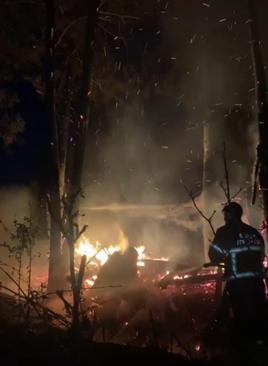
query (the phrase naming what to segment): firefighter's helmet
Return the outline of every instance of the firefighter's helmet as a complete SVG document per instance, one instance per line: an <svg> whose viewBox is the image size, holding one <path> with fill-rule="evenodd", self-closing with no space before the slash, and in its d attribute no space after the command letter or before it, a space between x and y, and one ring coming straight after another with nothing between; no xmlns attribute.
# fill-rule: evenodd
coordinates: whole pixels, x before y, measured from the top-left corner
<svg viewBox="0 0 268 366"><path fill-rule="evenodd" d="M242 208L238 203L234 202L230 202L224 207L222 211L223 211L224 215L228 215L230 218L237 219L241 219L243 213L243 209Z"/></svg>

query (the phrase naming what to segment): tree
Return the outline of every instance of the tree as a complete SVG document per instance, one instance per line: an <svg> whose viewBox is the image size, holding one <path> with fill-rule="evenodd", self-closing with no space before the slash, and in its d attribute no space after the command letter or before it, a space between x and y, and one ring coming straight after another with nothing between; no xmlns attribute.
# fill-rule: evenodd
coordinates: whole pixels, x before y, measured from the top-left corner
<svg viewBox="0 0 268 366"><path fill-rule="evenodd" d="M49 191L51 208L50 209L50 253L48 283L48 291L62 287L64 284L64 279L66 276L64 272L62 255L61 250L61 229L59 225L62 216L61 209L61 198L62 188L60 185L60 149L59 138L60 132L58 128L59 124L56 119L55 88L55 15L55 0L46 0L47 20L47 26L46 39L47 43L46 48L46 73L45 77L46 83L46 98L47 122L51 138L49 149L50 163L50 168Z"/></svg>
<svg viewBox="0 0 268 366"><path fill-rule="evenodd" d="M261 50L261 45L256 12L256 2L253 0L249 0L248 3L250 18L250 41L252 53L252 60L254 68L256 102L256 104L258 126L259 130L259 144L257 150L257 167L256 172L259 176L259 182L263 195L264 220L266 224L265 225L267 228L268 216L268 157L266 143L267 145L268 133L268 113L267 92L267 88L264 67ZM255 201L255 197L253 197L253 204ZM266 228L266 236L268 232Z"/></svg>
<svg viewBox="0 0 268 366"><path fill-rule="evenodd" d="M98 16L97 9L99 1L82 1L78 3L72 0L63 2L50 0L42 1L36 0L31 2L23 2L9 1L1 4L1 17L3 29L0 39L0 47L2 51L1 65L2 89L12 91L19 100L20 105L24 105L26 92L21 96L18 90L21 82L26 83L37 93L40 99L35 123L44 115L49 132L45 144L49 154L42 162L42 179L46 181L44 190L49 193L52 213L50 229L50 241L49 288L54 283L53 287L58 286L62 279L61 235L58 223L62 215L61 198L64 194L73 198L81 188L81 183L86 142L89 111L89 96L96 103L104 94L90 88L93 53L93 47L98 55L103 54L103 44L115 37L113 32L123 28L129 30L128 20L132 22L136 21L137 17L124 14L124 4L120 2L107 4L103 2L100 10L102 22L108 25L99 28L98 46L92 44ZM23 132L25 125L24 120L28 121L25 115L20 125L20 116L17 111L17 103L13 109L18 115L14 115L14 123L9 119L5 125L1 117L2 137L11 144L15 140L15 136ZM111 75L109 68L103 66L107 61L101 57L99 67L94 68L95 77L104 78L105 74L110 76L105 79L111 79ZM105 88L114 100L117 96L113 94L109 87ZM135 11L138 6L133 3L130 7ZM29 103L37 106L36 101L32 98ZM2 110L6 113L7 109L5 105ZM84 15L86 6L88 14ZM44 166L50 167L45 171ZM31 175L31 179L37 179Z"/></svg>
<svg viewBox="0 0 268 366"><path fill-rule="evenodd" d="M59 223L63 215L65 220L69 220L69 215L61 211L61 197L64 197L65 201L69 201L69 205L74 205L73 200L77 200L77 194L81 189L81 184L87 134L87 128L89 116L89 102L93 53L92 47L98 15L97 9L99 2L98 0L88 2L88 11L86 23L84 51L82 63L82 70L80 78L80 89L74 100L76 104L74 108L75 112L74 117L74 123L71 125L64 126L65 120L57 122L55 116L55 92L54 88L55 78L55 69L54 65L55 59L55 4L54 0L47 0L47 13L48 17L47 26L47 82L48 122L51 128L54 139L51 144L51 178L50 189L51 195L50 199L51 205L50 264L49 271L49 288L59 288L59 281L55 281L55 277L63 272L62 262L60 253L61 247L61 230ZM69 256L74 257L74 247L69 245ZM71 222L68 230L72 232L73 226ZM62 155L61 163L59 157ZM72 238L71 243L75 242Z"/></svg>

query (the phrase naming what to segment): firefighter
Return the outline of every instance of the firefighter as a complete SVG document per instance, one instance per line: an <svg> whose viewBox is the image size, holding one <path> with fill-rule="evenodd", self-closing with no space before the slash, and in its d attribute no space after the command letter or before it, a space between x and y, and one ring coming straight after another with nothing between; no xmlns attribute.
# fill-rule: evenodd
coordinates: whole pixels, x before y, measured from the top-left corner
<svg viewBox="0 0 268 366"><path fill-rule="evenodd" d="M265 252L263 239L259 232L254 228L244 223L241 218L243 213L241 206L235 202L231 202L223 208L223 212L225 224L217 230L215 237L209 249L209 255L212 265L216 266L223 262L225 269L224 277L226 281L226 288L225 290L228 294L232 311L234 316L235 325L239 338L243 343L254 342L255 344L263 342L264 338L265 300L265 287L263 279L264 268L263 267L263 261Z"/></svg>

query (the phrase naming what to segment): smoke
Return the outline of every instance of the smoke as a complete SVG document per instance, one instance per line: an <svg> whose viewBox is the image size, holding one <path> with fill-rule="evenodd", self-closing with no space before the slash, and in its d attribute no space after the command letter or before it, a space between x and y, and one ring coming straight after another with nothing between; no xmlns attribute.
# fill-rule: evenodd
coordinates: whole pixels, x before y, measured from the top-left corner
<svg viewBox="0 0 268 366"><path fill-rule="evenodd" d="M110 116L110 130L103 140L97 152L98 166L96 174L98 178L87 186L85 207L86 219L90 224L87 235L92 239L110 243L116 239L119 225L131 244L144 245L155 256L168 256L181 251L183 260L187 257L183 253L188 253L190 244L186 232L186 228L196 233L200 224L193 220L193 213L182 204L180 178L183 170L188 168L186 163L188 152L187 146L191 145L194 134L187 133L184 128L184 121L181 111L167 99L161 101L160 111L157 116L150 105L139 97L122 110L120 120L114 114ZM90 156L96 156L92 152ZM173 252L169 249L173 246Z"/></svg>
<svg viewBox="0 0 268 366"><path fill-rule="evenodd" d="M152 34L144 35L146 45L141 65L136 65L141 81L136 83L137 91L131 94L129 80L125 85L125 99L116 101L116 108L111 107L101 118L105 120L106 129L96 134L90 147L86 181L85 221L90 223L88 236L108 242L118 240L118 226L123 230L130 243L143 244L155 255L176 257L180 261L200 261L203 255L201 229L203 220L194 210L180 182L182 179L188 187L197 193L197 204L203 209L200 194L202 190L203 130L204 125L208 127L208 142L205 147L209 152L206 171L206 186L204 194L206 198L205 213L208 217L216 209L214 221L215 228L223 224L221 209L226 199L220 187L220 182L224 182L225 176L222 157L223 143L225 141L232 194L243 188L239 198L250 221L254 224L259 220L258 208L252 209L249 204L252 175L257 137L257 125L254 121L254 79L248 37L247 12L242 1L232 2L208 2L210 7L194 0L166 3L160 18L158 28L156 23Z"/></svg>
<svg viewBox="0 0 268 366"><path fill-rule="evenodd" d="M17 187L15 186L11 188L0 188L0 218L4 225L10 228L12 225L14 220L22 221L24 217L30 216L30 213L32 198L29 187ZM3 238L3 234L5 237L5 231L3 231L3 227L1 227L1 238Z"/></svg>

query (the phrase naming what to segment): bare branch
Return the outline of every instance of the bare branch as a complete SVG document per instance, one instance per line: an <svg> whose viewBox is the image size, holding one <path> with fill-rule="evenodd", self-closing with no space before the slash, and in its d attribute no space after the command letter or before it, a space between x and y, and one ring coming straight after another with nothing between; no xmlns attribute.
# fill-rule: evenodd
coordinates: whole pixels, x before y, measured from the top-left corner
<svg viewBox="0 0 268 366"><path fill-rule="evenodd" d="M242 188L239 188L239 189L235 194L231 196L230 183L229 178L229 174L227 162L226 149L226 144L224 141L223 147L223 151L222 155L224 166L225 175L226 187L221 181L220 186L222 189L227 200L227 203L230 203L242 190Z"/></svg>
<svg viewBox="0 0 268 366"><path fill-rule="evenodd" d="M201 211L201 209L197 206L195 198L192 192L192 190L191 192L185 184L184 187L187 193L191 199L194 206L197 211L204 220L207 221L214 235L216 234L216 232L213 226L212 221L213 218L216 212L215 209L209 218Z"/></svg>
<svg viewBox="0 0 268 366"><path fill-rule="evenodd" d="M0 289L1 287L4 289L14 294L20 298L24 299L26 303L32 305L38 315L40 315L38 308L39 307L47 311L52 313L52 311L51 310L46 308L38 302L34 301L31 297L27 295L19 285L17 281L6 271L0 266L0 270L16 285L19 291L19 293L17 294L12 290L11 290L7 287L6 287L1 284ZM59 314L53 312L53 314L57 316L62 322L63 320ZM67 323L67 322L68 321L64 322Z"/></svg>
<svg viewBox="0 0 268 366"><path fill-rule="evenodd" d="M57 290L56 292L57 296L61 299L64 305L65 309L67 313L67 314L71 315L72 313L73 306L65 299L64 295L64 291L62 290Z"/></svg>
<svg viewBox="0 0 268 366"><path fill-rule="evenodd" d="M113 12L100 11L99 13L105 17L100 17L101 20L106 21L108 20L107 17L111 17L119 19L119 21L124 22L122 21L129 20L141 20L141 18L129 15L112 13ZM87 17L86 16L82 16L75 19L65 27L55 44L55 48L57 48L68 31L78 23L87 19ZM111 32L105 29L102 29L114 36Z"/></svg>
<svg viewBox="0 0 268 366"><path fill-rule="evenodd" d="M17 281L5 270L0 266L0 271L1 271L16 285L19 290L23 295L23 296L26 300L27 296L26 294L23 290Z"/></svg>
<svg viewBox="0 0 268 366"><path fill-rule="evenodd" d="M220 182L219 184L221 189L222 189L223 192L226 198L227 198L228 194L227 189L225 187L223 182Z"/></svg>
<svg viewBox="0 0 268 366"><path fill-rule="evenodd" d="M3 289L9 292L17 297L22 297L20 298L24 299L24 296L19 294L15 291L7 287L1 283L0 286L0 290Z"/></svg>
<svg viewBox="0 0 268 366"><path fill-rule="evenodd" d="M80 262L79 270L77 278L77 289L76 289L79 293L78 295L80 296L81 289L85 271L86 263L87 258L86 255L83 255Z"/></svg>
<svg viewBox="0 0 268 366"><path fill-rule="evenodd" d="M244 189L240 188L239 189L231 198L231 200L234 200L239 194L239 193Z"/></svg>
<svg viewBox="0 0 268 366"><path fill-rule="evenodd" d="M82 16L78 18L77 18L67 25L63 31L62 32L55 44L55 48L57 48L61 42L67 32L74 26L78 23L83 20L86 20L87 18L86 16Z"/></svg>
<svg viewBox="0 0 268 366"><path fill-rule="evenodd" d="M10 231L7 227L2 220L0 220L0 224L5 232L9 232L10 234Z"/></svg>
<svg viewBox="0 0 268 366"><path fill-rule="evenodd" d="M232 202L231 201L230 189L229 178L229 174L227 162L226 149L226 144L224 141L223 147L223 151L222 155L224 166L225 175L226 185L226 189L224 190L228 203Z"/></svg>
<svg viewBox="0 0 268 366"><path fill-rule="evenodd" d="M100 11L100 14L105 16L108 17L113 17L118 19L122 21L127 20L141 20L141 18L139 17L123 14L121 14L105 11Z"/></svg>
<svg viewBox="0 0 268 366"><path fill-rule="evenodd" d="M212 221L216 213L216 210L214 210L209 218L210 221Z"/></svg>
<svg viewBox="0 0 268 366"><path fill-rule="evenodd" d="M100 3L99 8L99 12L100 10L103 6L104 6L107 1L108 0L102 0Z"/></svg>
<svg viewBox="0 0 268 366"><path fill-rule="evenodd" d="M260 166L260 162L258 156L257 159L255 166L254 173L254 178L252 190L252 205L254 205L256 201L257 192L258 186L258 177Z"/></svg>
<svg viewBox="0 0 268 366"><path fill-rule="evenodd" d="M61 218L56 217L56 216L53 211L51 205L51 201L48 195L47 197L48 211L51 216L55 221L58 225L61 231L65 238L66 238L67 234L65 230L64 225L63 226Z"/></svg>
<svg viewBox="0 0 268 366"><path fill-rule="evenodd" d="M114 38L117 37L122 40L122 38L117 35L106 28L102 25L99 24L98 27L106 33Z"/></svg>
<svg viewBox="0 0 268 366"><path fill-rule="evenodd" d="M74 245L77 241L86 230L88 226L89 225L84 225L82 229L80 231L77 236L74 240Z"/></svg>

